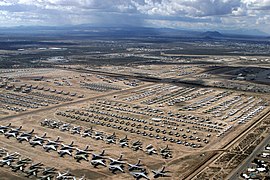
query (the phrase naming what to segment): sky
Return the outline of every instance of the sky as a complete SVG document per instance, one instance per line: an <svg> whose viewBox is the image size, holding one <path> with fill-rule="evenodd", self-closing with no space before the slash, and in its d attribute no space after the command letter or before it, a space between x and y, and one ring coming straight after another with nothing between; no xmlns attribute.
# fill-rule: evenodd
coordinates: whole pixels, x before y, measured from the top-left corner
<svg viewBox="0 0 270 180"><path fill-rule="evenodd" d="M175 28L182 29L206 29L210 30L251 29L257 29L266 32L270 35L270 0L0 0L0 27L19 26L55 26L72 25L87 24L95 26L131 26Z"/></svg>

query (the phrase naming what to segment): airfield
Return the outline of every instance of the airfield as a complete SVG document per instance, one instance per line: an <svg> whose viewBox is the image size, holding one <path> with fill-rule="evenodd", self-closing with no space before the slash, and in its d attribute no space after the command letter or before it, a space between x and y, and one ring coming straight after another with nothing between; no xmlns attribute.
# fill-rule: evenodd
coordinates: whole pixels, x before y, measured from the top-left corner
<svg viewBox="0 0 270 180"><path fill-rule="evenodd" d="M50 68L1 69L0 99L1 103L0 112L1 121L0 126L1 171L1 176L11 179L46 178L50 177L60 179L59 173L74 178L81 179L148 179L210 179L226 178L268 135L269 121L269 95L265 87L270 81L266 78L252 79L248 82L243 81L244 74L239 75L243 69L231 68L210 64L175 64L173 65L159 65L107 66L92 67L80 65L61 65ZM257 83L257 81L263 82L251 87L247 90L216 86L217 82L230 83ZM10 154L16 152L20 154L8 157L4 157L6 150ZM20 162L24 158L31 158L20 166ZM54 168L47 172L47 167ZM165 171L159 171L165 166ZM40 163L34 167L33 163ZM261 71L269 71L267 68ZM263 74L268 72L259 72Z"/></svg>

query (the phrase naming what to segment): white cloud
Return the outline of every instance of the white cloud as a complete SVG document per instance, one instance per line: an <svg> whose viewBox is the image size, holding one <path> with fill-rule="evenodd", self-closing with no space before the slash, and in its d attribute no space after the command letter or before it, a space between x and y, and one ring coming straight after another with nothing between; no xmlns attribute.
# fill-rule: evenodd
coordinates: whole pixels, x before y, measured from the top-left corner
<svg viewBox="0 0 270 180"><path fill-rule="evenodd" d="M234 28L239 27L255 27L263 29L263 21L270 20L267 18L270 14L270 0L2 0L0 3L0 26L33 24L31 25L52 25L75 24L86 23L102 25L121 25L125 24L134 25L142 25L146 26L151 25L170 27L207 27L211 28L216 27Z"/></svg>

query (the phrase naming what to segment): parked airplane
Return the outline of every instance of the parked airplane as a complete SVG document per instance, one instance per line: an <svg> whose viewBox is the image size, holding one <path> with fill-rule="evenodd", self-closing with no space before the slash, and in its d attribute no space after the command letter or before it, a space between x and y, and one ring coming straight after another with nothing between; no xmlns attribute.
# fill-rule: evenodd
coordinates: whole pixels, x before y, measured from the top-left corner
<svg viewBox="0 0 270 180"><path fill-rule="evenodd" d="M25 141L29 142L31 138L34 131L34 129L32 129L32 131L28 133L26 132L24 132L17 137L17 140L21 143L23 141Z"/></svg>
<svg viewBox="0 0 270 180"><path fill-rule="evenodd" d="M142 164L140 164L141 162L140 158L136 164L131 164L127 163L129 167L129 171L136 170L146 171L144 170L146 169L142 167Z"/></svg>
<svg viewBox="0 0 270 180"><path fill-rule="evenodd" d="M152 170L152 171L154 174L154 178L163 177L169 177L169 175L165 174L169 171L165 171L165 167L164 167L160 170Z"/></svg>
<svg viewBox="0 0 270 180"><path fill-rule="evenodd" d="M136 172L138 171L134 171L129 173L137 179L144 178L148 180L150 180L148 176L147 177L147 172L146 171L142 171Z"/></svg>

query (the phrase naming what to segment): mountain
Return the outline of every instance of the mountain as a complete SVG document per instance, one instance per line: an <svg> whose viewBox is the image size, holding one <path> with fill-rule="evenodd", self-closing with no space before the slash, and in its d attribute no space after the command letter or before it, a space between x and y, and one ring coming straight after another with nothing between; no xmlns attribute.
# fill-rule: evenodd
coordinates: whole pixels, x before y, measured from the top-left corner
<svg viewBox="0 0 270 180"><path fill-rule="evenodd" d="M225 34L238 35L242 35L257 36L268 36L270 35L266 33L257 29L234 29L232 30L220 30L218 31Z"/></svg>
<svg viewBox="0 0 270 180"><path fill-rule="evenodd" d="M205 38L220 38L224 37L224 35L217 31L208 31L201 33L201 36Z"/></svg>

